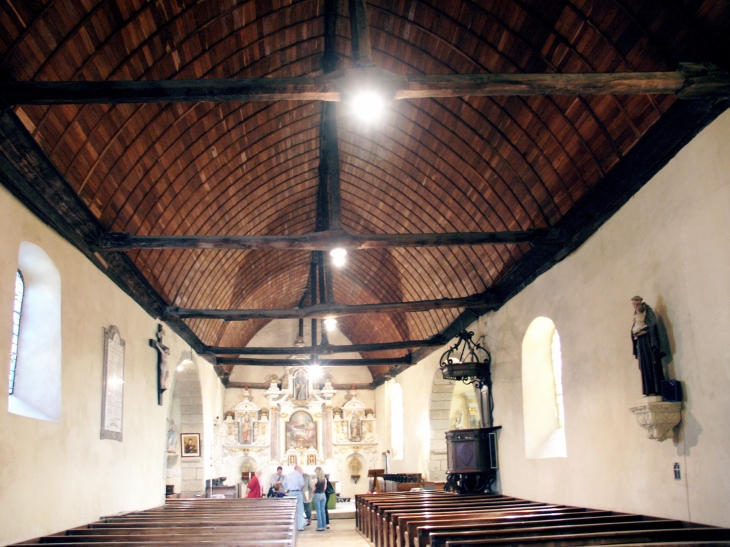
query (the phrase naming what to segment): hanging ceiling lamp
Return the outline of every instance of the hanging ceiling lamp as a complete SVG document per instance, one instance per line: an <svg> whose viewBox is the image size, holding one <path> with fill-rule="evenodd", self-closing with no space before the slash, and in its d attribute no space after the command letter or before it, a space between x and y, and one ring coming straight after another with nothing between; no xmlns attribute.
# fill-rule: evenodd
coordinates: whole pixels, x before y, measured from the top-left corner
<svg viewBox="0 0 730 547"><path fill-rule="evenodd" d="M459 380L467 384L474 384L476 388L480 389L484 386L491 387L491 375L490 371L491 355L484 347L472 340L474 333L464 330L457 335L458 340L455 345L450 348L441 356L439 365L444 379Z"/></svg>

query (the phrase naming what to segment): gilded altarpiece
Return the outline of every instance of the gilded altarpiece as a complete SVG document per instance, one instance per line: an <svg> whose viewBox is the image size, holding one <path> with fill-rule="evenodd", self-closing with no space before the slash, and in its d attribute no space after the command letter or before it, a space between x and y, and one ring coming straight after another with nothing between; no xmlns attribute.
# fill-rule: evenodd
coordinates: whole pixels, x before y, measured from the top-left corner
<svg viewBox="0 0 730 547"><path fill-rule="evenodd" d="M241 472L245 474L258 468L263 470L265 486L278 465L283 466L286 474L295 465L301 465L306 473L312 473L316 466L322 466L332 479L341 482L346 493L360 475L367 475L368 468L379 467L378 443L374 411L357 398L357 392L353 389L345 394L346 403L340 407L333 407L333 399L338 392L333 387L330 379L312 380L306 367L293 367L288 369L284 378L271 377L269 389L256 396L260 403L265 396L267 403L261 407L255 403L248 389L244 389L242 401L226 412L225 418L217 424L219 448L216 460L217 472L227 477L226 484L233 484L240 480Z"/></svg>

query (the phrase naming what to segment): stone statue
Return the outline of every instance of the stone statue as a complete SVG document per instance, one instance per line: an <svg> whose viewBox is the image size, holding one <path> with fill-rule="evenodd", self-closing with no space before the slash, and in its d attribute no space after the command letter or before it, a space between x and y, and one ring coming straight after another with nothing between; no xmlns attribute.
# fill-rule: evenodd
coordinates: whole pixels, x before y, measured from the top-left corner
<svg viewBox="0 0 730 547"><path fill-rule="evenodd" d="M454 429L464 429L463 420L464 413L461 409L456 416L455 422Z"/></svg>
<svg viewBox="0 0 730 547"><path fill-rule="evenodd" d="M656 315L653 310L638 295L631 299L634 309L633 322L631 331L632 333L633 353L638 362L642 378L642 390L645 396L661 395L661 383L664 379L663 368L661 359L665 355L660 349Z"/></svg>
<svg viewBox="0 0 730 547"><path fill-rule="evenodd" d="M294 400L303 401L309 399L308 387L307 382L307 378L306 374L304 370L301 369L296 372L294 376L293 387L293 396Z"/></svg>
<svg viewBox="0 0 730 547"><path fill-rule="evenodd" d="M358 457L353 457L350 464L351 475L354 476L359 476L361 468L361 464Z"/></svg>
<svg viewBox="0 0 730 547"><path fill-rule="evenodd" d="M362 438L361 418L357 412L353 412L350 420L349 427L349 440L353 442L361 442Z"/></svg>
<svg viewBox="0 0 730 547"><path fill-rule="evenodd" d="M175 453L176 435L176 426L173 418L172 420L171 418L168 430L167 439L167 451L171 453Z"/></svg>
<svg viewBox="0 0 730 547"><path fill-rule="evenodd" d="M166 390L167 390L167 382L169 374L168 357L170 354L170 349L162 343L165 332L161 324L158 324L156 339L149 339L150 346L156 348L158 352L158 387L160 394Z"/></svg>

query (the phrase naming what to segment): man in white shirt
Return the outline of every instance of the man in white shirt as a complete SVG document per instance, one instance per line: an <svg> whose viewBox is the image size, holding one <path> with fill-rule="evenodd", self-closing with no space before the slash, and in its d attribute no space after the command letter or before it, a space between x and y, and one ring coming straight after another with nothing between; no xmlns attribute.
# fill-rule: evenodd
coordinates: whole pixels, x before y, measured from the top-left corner
<svg viewBox="0 0 730 547"><path fill-rule="evenodd" d="M283 490L289 495L297 498L297 525L298 531L304 531L305 520L302 489L304 485L304 480L300 466L295 466L293 471L286 475L283 482Z"/></svg>

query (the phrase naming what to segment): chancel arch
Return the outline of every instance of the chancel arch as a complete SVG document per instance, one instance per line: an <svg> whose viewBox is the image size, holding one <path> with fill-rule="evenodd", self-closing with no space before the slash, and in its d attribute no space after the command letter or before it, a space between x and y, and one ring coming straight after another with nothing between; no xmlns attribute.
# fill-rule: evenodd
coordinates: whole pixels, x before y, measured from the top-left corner
<svg viewBox="0 0 730 547"><path fill-rule="evenodd" d="M565 436L562 382L562 357L559 334L553 321L545 316L534 319L528 328L522 342L522 375L523 409L526 457L536 459L542 458L567 457L567 452Z"/></svg>

